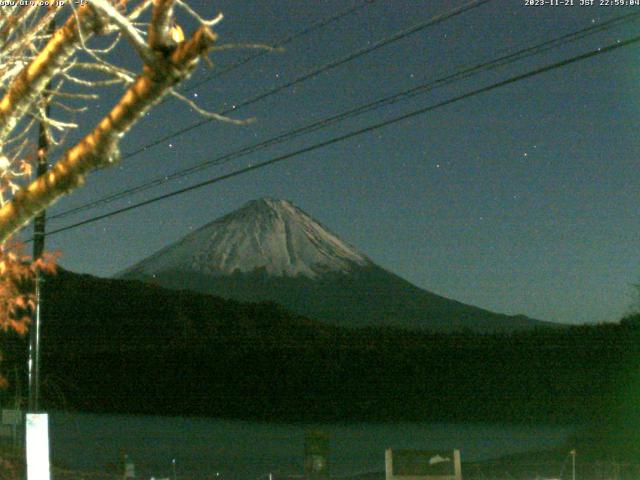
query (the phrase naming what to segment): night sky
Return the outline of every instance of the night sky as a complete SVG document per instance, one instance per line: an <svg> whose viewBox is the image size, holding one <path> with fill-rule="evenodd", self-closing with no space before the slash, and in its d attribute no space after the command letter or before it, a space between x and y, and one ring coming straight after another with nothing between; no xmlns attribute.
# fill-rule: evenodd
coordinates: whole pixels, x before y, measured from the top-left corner
<svg viewBox="0 0 640 480"><path fill-rule="evenodd" d="M640 150L640 43L485 93L358 137L195 191L49 237L46 248L62 252L61 265L72 270L110 277L202 225L258 197L268 196L290 200L382 266L432 292L494 311L568 323L614 321L636 304L640 267L638 207L640 200L638 157ZM83 188L49 209L50 216L140 183L205 161L306 124L439 78L458 70L623 15L640 11L640 7L600 6L525 6L525 0L496 0L419 32L233 113L238 119L255 117L255 122L246 127L212 122L125 160L119 167L95 173ZM191 86L256 51L243 49L212 53L215 69L200 68L183 90L202 107L220 112L319 67L467 2L459 1L378 0L343 19L288 44L282 52L269 53L190 91ZM104 206L49 222L48 229L54 229L214 177L462 94L535 68L638 35L640 24L640 19L517 63L469 78L227 163ZM362 1L332 0L190 1L200 14L225 13L225 21L217 28L221 43L273 43ZM173 99L157 107L125 138L121 149L125 154L202 118ZM110 90L94 106L82 124L94 125L118 93ZM136 64L127 48L118 53L126 64Z"/></svg>

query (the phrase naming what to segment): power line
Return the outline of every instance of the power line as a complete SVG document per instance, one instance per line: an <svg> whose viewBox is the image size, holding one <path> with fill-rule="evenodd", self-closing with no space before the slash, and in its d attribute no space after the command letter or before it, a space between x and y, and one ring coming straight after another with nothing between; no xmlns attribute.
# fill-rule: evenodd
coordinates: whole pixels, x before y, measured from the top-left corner
<svg viewBox="0 0 640 480"><path fill-rule="evenodd" d="M336 14L314 23L307 27L297 32L291 34L277 41L270 46L270 49L263 49L223 68L219 71L181 90L185 92L191 91L206 83L214 80L250 62L267 54L276 49L281 48L299 38L314 32L360 10L373 4L376 0L365 0L360 4L346 9ZM159 104L163 104L173 99L175 97L165 97Z"/></svg>
<svg viewBox="0 0 640 480"><path fill-rule="evenodd" d="M474 96L491 91L522 80L526 79L584 60L640 42L640 35L632 38L600 48L518 75L509 78L455 97L360 129L271 159L263 162L236 170L227 174L221 175L179 190L165 194L122 208L47 232L47 236L53 235L144 206L206 186L266 167L273 164L338 143L429 112Z"/></svg>
<svg viewBox="0 0 640 480"><path fill-rule="evenodd" d="M274 43L271 47L274 49L280 48L303 36L325 27L339 20L373 4L377 0L365 0L363 3L347 9L339 13L317 22L300 31L294 33ZM248 63L269 53L267 50L261 50L251 55L246 57L228 66L224 67L218 72L205 78L194 84L189 86L187 91L191 91L206 83L216 79Z"/></svg>
<svg viewBox="0 0 640 480"><path fill-rule="evenodd" d="M373 4L377 0L365 0L361 4L351 7L327 18L314 23L306 28L292 34L277 41L271 45L272 49L280 48L303 36L307 35L327 26ZM216 79L268 53L268 50L260 50L254 54L246 57L226 67L212 75L188 87L183 91L191 91L206 83ZM160 140L144 146L137 150L124 155L123 159L129 158L138 154L147 149L161 143L165 139ZM241 105L221 113L225 115L244 105ZM193 129L208 122L207 120L196 126L192 126ZM160 103L162 103L174 97L167 97ZM180 135L186 132L176 133L176 136ZM254 103L251 99L248 103Z"/></svg>
<svg viewBox="0 0 640 480"><path fill-rule="evenodd" d="M95 208L129 196L189 175L215 165L219 165L279 143L287 141L300 135L309 133L349 118L426 93L432 90L473 76L479 73L498 68L581 39L620 24L636 20L640 17L640 11L611 19L599 25L593 25L582 29L503 56L489 62L479 63L432 81L375 101L357 107L281 134L266 140L223 155L214 159L205 161L188 168L178 170L170 174L101 198L83 205L66 210L50 217L50 219L59 219L83 211Z"/></svg>
<svg viewBox="0 0 640 480"><path fill-rule="evenodd" d="M429 27L434 26L494 0L474 0L460 7L455 8L431 18L430 20L423 22L389 36L369 46L351 53L341 58L310 71L284 84L266 91L220 112L224 116L228 115L248 106L326 72L397 41L419 32ZM123 155L122 160L127 159L137 155L147 150L213 121L215 119L207 118L164 136L137 149Z"/></svg>

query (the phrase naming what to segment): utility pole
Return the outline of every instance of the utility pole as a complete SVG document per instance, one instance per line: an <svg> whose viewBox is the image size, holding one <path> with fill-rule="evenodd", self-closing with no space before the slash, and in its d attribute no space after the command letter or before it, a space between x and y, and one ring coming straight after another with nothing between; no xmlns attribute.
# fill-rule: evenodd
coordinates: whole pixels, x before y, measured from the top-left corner
<svg viewBox="0 0 640 480"><path fill-rule="evenodd" d="M36 307L33 315L29 343L28 378L28 411L32 413L38 412L40 408L40 345L42 301L42 291L44 279L37 269L35 275L35 301ZM44 92L42 99L44 104L45 118L39 122L37 161L37 168L36 173L38 178L48 172L48 154L50 145L45 122L50 113L49 94ZM34 218L33 261L37 260L42 256L44 249L46 211L44 210ZM55 31L55 18L49 22L47 29L48 36L52 36ZM50 90L50 83L46 88Z"/></svg>
<svg viewBox="0 0 640 480"><path fill-rule="evenodd" d="M44 280L40 272L36 269L35 276L35 310L30 331L29 360L29 393L28 410L33 413L38 412L40 405L40 345L42 301L42 288ZM44 123L41 121L39 127L37 177L47 174L48 166L48 155L49 144ZM44 250L44 244L46 213L44 209L34 220L33 261L40 259ZM49 110L48 103L44 108L48 116Z"/></svg>
<svg viewBox="0 0 640 480"><path fill-rule="evenodd" d="M572 457L572 480L576 480L576 451L574 448L570 453Z"/></svg>

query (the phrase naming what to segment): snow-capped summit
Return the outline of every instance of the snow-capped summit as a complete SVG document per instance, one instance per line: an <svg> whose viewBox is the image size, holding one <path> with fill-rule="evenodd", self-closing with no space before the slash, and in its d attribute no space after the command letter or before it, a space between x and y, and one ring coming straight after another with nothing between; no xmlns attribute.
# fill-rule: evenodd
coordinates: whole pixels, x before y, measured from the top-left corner
<svg viewBox="0 0 640 480"><path fill-rule="evenodd" d="M208 224L129 269L125 274L142 274L151 276L168 271L189 271L207 275L223 275L261 271L273 276L304 277L315 278L326 272L348 272L355 266L364 266L371 263L366 257L315 221L307 214L288 201L269 198L262 198L247 203L238 210Z"/></svg>

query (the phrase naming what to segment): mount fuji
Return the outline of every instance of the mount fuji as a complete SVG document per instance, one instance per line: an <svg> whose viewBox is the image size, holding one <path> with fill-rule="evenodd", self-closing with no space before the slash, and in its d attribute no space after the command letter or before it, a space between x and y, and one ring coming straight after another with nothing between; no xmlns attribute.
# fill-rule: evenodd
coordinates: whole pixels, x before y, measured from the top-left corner
<svg viewBox="0 0 640 480"><path fill-rule="evenodd" d="M508 316L461 303L421 289L381 267L288 201L264 198L249 202L238 210L208 224L124 271L119 277L139 280L173 289L190 290L243 301L273 301L307 317L346 327L384 326L439 331L452 331L466 329L482 332L506 332L553 324L521 316Z"/></svg>

